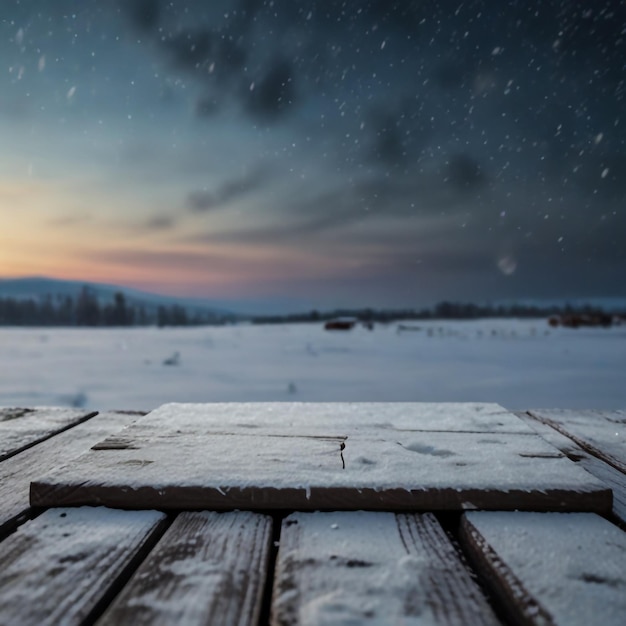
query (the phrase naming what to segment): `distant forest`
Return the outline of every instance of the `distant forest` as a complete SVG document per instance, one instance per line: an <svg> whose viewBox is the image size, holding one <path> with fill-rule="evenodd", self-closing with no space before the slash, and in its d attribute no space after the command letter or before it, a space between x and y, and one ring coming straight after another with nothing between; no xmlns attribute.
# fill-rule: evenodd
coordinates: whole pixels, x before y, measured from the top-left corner
<svg viewBox="0 0 626 626"><path fill-rule="evenodd" d="M156 306L131 303L122 292L115 293L112 301L101 302L88 287L84 287L76 297L62 295L23 299L8 297L0 297L0 325L9 326L115 327L132 326L171 326L216 325L231 322L237 318L233 315L222 315L209 311L193 310L178 304ZM401 321L439 319L518 318L546 318L556 315L596 315L604 313L597 307L587 306L575 307L571 306L493 305L479 305L468 303L441 302L431 309L420 309L383 310L369 308L363 309L340 309L324 312L315 310L296 314L252 317L251 322L257 324L309 323L325 322L340 317L350 317L365 322L386 323Z"/></svg>
<svg viewBox="0 0 626 626"><path fill-rule="evenodd" d="M378 310L369 308L365 309L339 309L327 312L312 311L307 313L278 316L262 316L253 318L253 322L259 324L273 324L307 322L324 322L342 317L358 319L363 322L390 323L396 321L427 320L465 320L485 318L547 318L551 316L602 315L610 315L601 309L590 305L578 306L541 306L517 304L507 305L479 305L468 303L458 303L444 301L429 309Z"/></svg>
<svg viewBox="0 0 626 626"><path fill-rule="evenodd" d="M181 326L215 324L224 323L228 318L206 311L192 311L181 305L147 305L130 303L122 292L115 293L112 301L103 304L88 287L84 287L75 298L68 295L48 296L27 299L0 297L0 325L31 326L66 326L101 327L140 326L156 325L161 326Z"/></svg>

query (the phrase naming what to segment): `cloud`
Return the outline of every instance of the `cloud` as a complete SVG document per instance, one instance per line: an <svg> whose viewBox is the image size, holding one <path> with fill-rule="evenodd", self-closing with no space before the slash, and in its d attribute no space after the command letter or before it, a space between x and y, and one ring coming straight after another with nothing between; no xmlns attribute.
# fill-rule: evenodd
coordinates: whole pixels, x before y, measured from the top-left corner
<svg viewBox="0 0 626 626"><path fill-rule="evenodd" d="M284 56L265 57L257 55L253 63L256 80L246 66L263 33L255 38L251 35L255 16L261 12L263 4L255 0L243 0L235 5L235 10L227 18L214 16L213 25L176 26L176 13L161 11L160 3L155 0L134 0L127 5L126 13L132 27L144 33L152 33L154 45L170 62L174 67L184 71L195 78L205 93L196 103L196 112L200 117L213 116L228 100L238 102L242 111L255 120L264 121L276 120L293 106L296 100L295 84L295 71L290 61ZM162 17L167 24L169 35L162 36L155 29Z"/></svg>
<svg viewBox="0 0 626 626"><path fill-rule="evenodd" d="M161 40L160 44L174 63L179 67L186 70L194 72L199 72L205 70L210 61L216 41L216 37L214 33L207 29L185 29Z"/></svg>
<svg viewBox="0 0 626 626"><path fill-rule="evenodd" d="M95 250L84 252L81 256L97 262L113 265L117 265L161 271L174 274L200 271L204 270L213 272L234 269L243 270L249 266L249 261L222 253L197 252L156 250L136 250L121 247L107 250Z"/></svg>
<svg viewBox="0 0 626 626"><path fill-rule="evenodd" d="M193 252L182 250L131 249L122 246L103 250L83 250L77 257L83 261L89 261L104 265L123 268L127 275L148 273L153 275L158 274L163 282L178 279L181 283L195 281L219 281L227 285L231 280L250 283L265 282L283 278L313 277L324 271L333 272L336 267L344 264L338 260L310 255L300 255L288 250L261 251L252 249L234 251L221 249L217 251Z"/></svg>
<svg viewBox="0 0 626 626"><path fill-rule="evenodd" d="M206 190L199 190L189 193L187 200L187 205L190 210L197 213L201 213L218 209L236 200L262 188L268 183L269 175L266 168L258 168L250 173L239 178L227 180L212 191Z"/></svg>
<svg viewBox="0 0 626 626"><path fill-rule="evenodd" d="M335 1L318 3L314 6L290 0L275 0L270 6L259 0L232 1L225 7L211 7L205 14L205 18L192 25L183 22L180 12L163 6L156 0L132 0L125 9L130 25L144 35L151 33L154 46L175 67L194 77L206 93L197 101L196 112L201 116L213 115L216 110L233 101L254 121L267 123L280 120L302 103L303 91L315 96L319 86L332 83L339 66L356 61L362 65L352 31L354 21L367 31L374 24L380 23L382 39L388 39L398 32L403 37L416 25L416 21L425 11L413 2L408 6L404 3L368 2L352 17L347 16L345 8ZM379 36L374 36L370 42L362 41L366 48L380 48Z"/></svg>
<svg viewBox="0 0 626 626"><path fill-rule="evenodd" d="M401 248L397 250L388 249L372 258L372 264L384 268L388 273L401 274L408 274L418 272L432 272L437 275L445 273L470 274L476 272L494 271L494 254L487 248L474 246L468 241L447 242L439 238L436 242L421 242L412 249L406 248Z"/></svg>
<svg viewBox="0 0 626 626"><path fill-rule="evenodd" d="M221 107L220 99L214 96L203 96L198 99L195 104L195 112L198 117L203 118L210 118L215 116L220 111Z"/></svg>
<svg viewBox="0 0 626 626"><path fill-rule="evenodd" d="M161 15L161 4L160 0L124 0L122 3L123 8L126 12L133 26L143 32L151 32L155 30L159 23Z"/></svg>
<svg viewBox="0 0 626 626"><path fill-rule="evenodd" d="M89 215L65 215L67 216L62 216L49 220L48 220L47 224L52 227L70 227L82 225L89 223L93 221L93 217Z"/></svg>
<svg viewBox="0 0 626 626"><path fill-rule="evenodd" d="M408 218L417 220L416 224L446 224L445 228L449 228L448 220L455 219L458 223L457 214L466 209L468 196L450 190L434 177L409 175L392 177L380 176L363 178L351 183L339 184L328 190L315 189L296 197L282 199L277 205L284 209L276 209L266 214L265 224L241 227L228 231L197 233L186 241L220 244L298 245L309 241L342 240L347 243L360 242L385 241L385 235L375 229L363 230L362 225L384 223L391 226L390 246L414 227L406 222ZM448 214L442 217L444 209Z"/></svg>
<svg viewBox="0 0 626 626"><path fill-rule="evenodd" d="M247 88L246 109L253 117L266 120L273 120L285 114L296 103L295 72L293 66L287 59L277 58L268 67L258 83L254 82Z"/></svg>
<svg viewBox="0 0 626 626"><path fill-rule="evenodd" d="M436 1L370 0L359 5L360 12L348 11L346 3L328 0L312 4L290 0L228 2L228 13L213 6L205 21L190 22L177 10L164 9L158 19L164 36L152 38L153 44L170 66L191 76L200 90L195 109L208 130L223 119L237 123L250 130L251 144L287 169L290 157L307 177L273 176L275 206L251 209L250 218L228 231L193 235L196 242L294 246L310 241L325 250L342 239L352 251L378 242L410 269L413 257L406 239L419 233L420 225L438 220L450 243L438 239L454 270L472 266L471 255L463 245L476 246L476 266L487 263L495 273L498 254L505 249L519 261L515 278L531 264L523 257L529 253L557 268L612 260L619 264L623 255L616 233L625 228L622 207L626 194L624 171L626 131L622 112L626 81L622 45L626 11L624 3L609 2L582 12L563 2L535 0L514 4L491 0L461 3L449 11ZM198 213L214 211L268 184L253 177L232 180L188 194L187 209ZM447 271L445 259L430 254L433 271ZM390 234L375 235L373 225L385 224ZM273 134L262 135L272 123Z"/></svg>
<svg viewBox="0 0 626 626"><path fill-rule="evenodd" d="M331 217L321 217L304 220L291 219L287 216L284 221L278 222L271 226L263 226L239 228L229 231L201 233L185 237L184 242L202 243L222 245L265 245L276 246L303 243L310 238L331 230L338 225L338 221Z"/></svg>
<svg viewBox="0 0 626 626"><path fill-rule="evenodd" d="M472 190L483 186L487 183L487 178L480 164L476 160L466 153L460 153L451 155L446 165L446 179L456 190Z"/></svg>
<svg viewBox="0 0 626 626"><path fill-rule="evenodd" d="M178 220L172 216L162 215L158 215L150 218L146 220L142 226L144 230L155 231L160 231L171 230L175 228L177 224Z"/></svg>

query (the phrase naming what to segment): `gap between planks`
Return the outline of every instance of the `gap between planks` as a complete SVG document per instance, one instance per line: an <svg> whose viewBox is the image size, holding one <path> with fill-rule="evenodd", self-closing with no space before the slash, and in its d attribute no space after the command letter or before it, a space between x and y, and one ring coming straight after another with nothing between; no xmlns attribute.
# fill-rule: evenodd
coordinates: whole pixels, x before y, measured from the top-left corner
<svg viewBox="0 0 626 626"><path fill-rule="evenodd" d="M273 536L271 517L256 513L242 512L221 513L204 511L200 512L181 512L98 621L98 626L116 626L123 623L138 626L180 624L187 626L227 625L240 626L255 626L259 622L266 580L269 571L270 546Z"/></svg>
<svg viewBox="0 0 626 626"><path fill-rule="evenodd" d="M33 515L33 511L29 501L29 491L31 481L48 472L66 464L87 451L105 436L120 430L134 420L137 416L116 412L103 412L94 417L39 443L0 463L0 501L3 505L0 509L0 537L5 536Z"/></svg>
<svg viewBox="0 0 626 626"><path fill-rule="evenodd" d="M12 411L24 411L16 417L0 419L0 433L5 435L0 452L0 462L5 461L59 434L69 430L85 422L98 415L98 411L88 412L52 407L50 408L20 409L0 409L0 417Z"/></svg>
<svg viewBox="0 0 626 626"><path fill-rule="evenodd" d="M613 422L619 424L622 428L626 428L626 419L621 411L612 412L608 411L587 411L536 409L531 409L527 413L533 418L551 427L566 436L587 452L601 460L626 475L626 465L624 451L622 446L625 440L623 433L615 432L617 426L613 426ZM586 418L586 422L582 424L576 423L576 419L581 417ZM609 418L610 414L616 414L621 418L616 421ZM621 437L613 442L613 434ZM610 425L611 436L606 436ZM589 423L594 419L593 426ZM597 430L594 432L594 425Z"/></svg>
<svg viewBox="0 0 626 626"><path fill-rule="evenodd" d="M564 454L571 460L578 464L591 474L612 488L613 496L612 514L613 520L626 530L626 475L613 466L582 448L570 437L545 422L540 420L530 412L520 412L516 414L546 441Z"/></svg>
<svg viewBox="0 0 626 626"><path fill-rule="evenodd" d="M4 566L0 570L0 614L4 623L25 626L42 626L48 624L78 625L92 620L151 548L167 522L166 516L155 511L126 512L96 507L86 507L77 509L51 509L21 527L0 544L0 560Z"/></svg>
<svg viewBox="0 0 626 626"><path fill-rule="evenodd" d="M615 525L595 514L581 513L475 512L463 514L461 529L461 541L464 549L484 581L499 601L512 615L511 623L534 625L558 624L576 626L595 624L621 626L626 609L626 562L623 557L626 552L626 534Z"/></svg>

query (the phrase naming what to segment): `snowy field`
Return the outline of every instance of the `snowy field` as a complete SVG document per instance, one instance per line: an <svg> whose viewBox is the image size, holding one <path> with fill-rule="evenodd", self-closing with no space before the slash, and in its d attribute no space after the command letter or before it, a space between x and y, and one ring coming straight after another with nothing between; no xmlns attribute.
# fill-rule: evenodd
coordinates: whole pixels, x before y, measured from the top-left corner
<svg viewBox="0 0 626 626"><path fill-rule="evenodd" d="M512 410L536 407L581 408L626 408L626 326L609 329L550 329L544 320L485 320L456 322L410 322L411 330L399 330L398 325L378 326L372 331L361 328L348 332L326 332L321 325L240 326L173 329L142 328L128 329L0 329L0 406L68 405L93 409L152 409L166 402L262 401L495 401Z"/></svg>

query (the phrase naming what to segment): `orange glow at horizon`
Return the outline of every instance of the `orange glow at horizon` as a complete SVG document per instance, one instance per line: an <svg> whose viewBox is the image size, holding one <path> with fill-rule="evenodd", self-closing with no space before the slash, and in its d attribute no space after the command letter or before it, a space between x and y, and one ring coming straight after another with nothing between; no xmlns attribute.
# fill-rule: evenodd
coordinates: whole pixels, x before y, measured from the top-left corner
<svg viewBox="0 0 626 626"><path fill-rule="evenodd" d="M180 296L210 297L214 293L233 295L264 291L264 286L278 281L288 281L334 274L342 262L311 250L261 245L184 243L184 236L193 231L194 224L180 225L174 234L146 231L119 217L93 218L82 220L63 219L67 214L63 207L72 206L72 195L60 186L25 181L8 183L0 181L0 278L14 278L38 276L67 280L104 283ZM125 213L118 204L118 213Z"/></svg>
<svg viewBox="0 0 626 626"><path fill-rule="evenodd" d="M193 240L199 225L195 216L179 210L179 218L171 229L160 231L145 226L152 214L149 198L133 203L120 188L84 195L84 188L69 180L0 179L0 278L42 276L64 280L106 283L182 296L209 295L213 292L239 294L264 291L265 287L278 283L285 284L358 272L361 264L354 256L324 251L305 243L281 245L215 242L203 244ZM227 213L211 217L211 225L218 231L232 229L232 214Z"/></svg>

